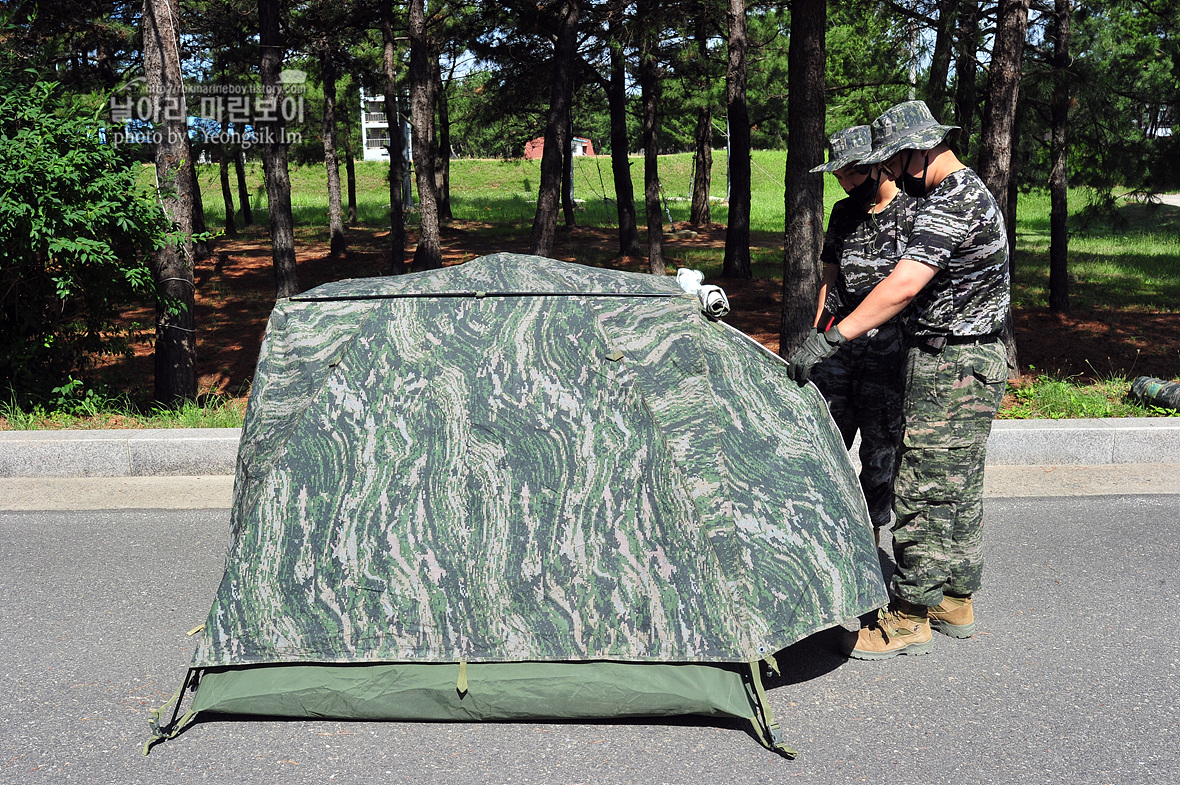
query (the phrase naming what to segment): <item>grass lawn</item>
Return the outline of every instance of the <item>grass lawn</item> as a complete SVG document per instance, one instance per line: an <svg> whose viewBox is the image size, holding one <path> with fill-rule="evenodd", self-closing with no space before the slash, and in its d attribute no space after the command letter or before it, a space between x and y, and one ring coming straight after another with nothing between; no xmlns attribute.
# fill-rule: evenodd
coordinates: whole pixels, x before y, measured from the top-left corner
<svg viewBox="0 0 1180 785"><path fill-rule="evenodd" d="M1087 205L1087 190L1074 188L1070 193L1071 211L1070 271L1072 306L1078 310L1109 309L1173 313L1180 309L1180 208L1157 204L1128 204L1120 211L1121 224L1084 225L1079 216ZM451 162L451 200L456 220L482 223L480 233L512 237L530 229L539 185L539 160L456 159ZM1046 190L1025 192L1019 197L1013 305L1017 307L1047 308L1050 199ZM751 233L780 249L785 217L783 190L786 151L755 151L752 170ZM602 196L613 189L609 157L577 157L574 162L575 198L580 202L579 226L607 228L617 225L613 205ZM323 166L304 166L291 169L292 201L296 225L302 228L308 241L327 240L326 175ZM381 162L357 162L356 171L358 225L378 229L388 227L388 164ZM691 192L692 156L686 153L660 156L661 186L673 223L688 221ZM199 166L207 225L212 229L224 225L224 212L216 165ZM712 222L725 225L728 219L725 153L715 150L712 177ZM247 169L256 221L265 225L266 200L260 164L254 163ZM757 253L755 278L781 278L781 252ZM722 253L714 249L692 252L688 260L709 274L719 274ZM645 221L642 199L642 157L632 156L631 172L641 227ZM825 215L843 194L832 175L825 177ZM418 217L410 212L406 220L413 227Z"/></svg>
<svg viewBox="0 0 1180 785"><path fill-rule="evenodd" d="M522 225L531 226L539 187L540 160L453 159L450 173L452 209L457 220L494 224L487 231L513 233ZM786 151L758 151L753 155L751 231L782 234L785 209L783 190ZM602 194L613 192L610 158L604 156L574 158L574 194L581 207L578 219L581 225L607 227L616 225L613 202L607 204ZM326 172L323 166L303 166L291 168L292 204L296 226L327 226ZM388 227L388 163L359 161L355 164L358 224L377 227ZM693 157L688 153L660 156L661 187L674 223L686 222L689 216ZM216 165L198 165L207 224L211 229L224 225L224 208ZM727 223L725 151L715 151L712 177L713 223ZM266 198L260 163L253 162L247 168L252 210L265 212ZM631 156L631 171L637 209L643 224L643 157ZM826 191L826 208L836 201L838 188L833 177ZM408 224L415 225L416 215L407 215Z"/></svg>
<svg viewBox="0 0 1180 785"><path fill-rule="evenodd" d="M1070 284L1071 306L1088 335L1104 329L1116 315L1174 315L1180 308L1180 208L1155 204L1126 204L1115 222L1086 224L1081 219L1089 194L1083 189L1071 190ZM1004 416L1131 416L1149 413L1123 400L1135 372L1133 363L1116 362L1092 346L1081 344L1064 349L1072 362L1061 362L1047 375L1032 364L1006 401ZM479 223L481 233L507 241L527 235L532 221L539 180L539 161L458 159L451 162L452 209L457 220ZM1013 308L1047 317L1050 199L1044 190L1019 195L1013 290ZM755 278L781 282L785 151L755 151L752 163L752 265ZM579 226L609 229L615 226L614 206L603 196L613 190L609 157L574 160L574 190L580 203ZM322 167L300 167L291 172L297 223L309 232L308 240L326 243L326 177ZM356 168L359 224L384 229L388 219L387 163L359 162ZM688 221L693 161L688 153L660 156L661 190L673 223ZM703 270L708 277L721 274L722 248L703 246L674 249L675 263ZM727 222L725 153L714 151L712 220L720 225ZM577 261L604 265L614 257L614 248L584 245ZM642 227L642 157L632 157L631 173ZM825 215L843 193L830 174L825 179ZM220 200L205 199L210 224L225 215ZM1180 378L1180 345L1171 354L1175 361L1168 378ZM206 194L216 187L213 167L203 173ZM1131 335L1129 340L1147 340L1146 336Z"/></svg>
<svg viewBox="0 0 1180 785"><path fill-rule="evenodd" d="M1122 206L1115 222L1085 224L1086 191L1071 190L1070 287L1072 313L1066 316L1048 313L1049 196L1042 190L1019 195L1013 298L1018 348L1026 373L1012 385L1001 417L1096 417L1162 414L1125 402L1131 380L1140 374L1180 380L1180 207L1135 203ZM260 164L252 163L246 171L256 226L235 241L219 239L216 262L198 268L198 316L204 338L199 339L198 360L207 366L202 389L213 393L204 405L169 411L138 402L150 385L150 367L128 366L108 392L87 391L82 397L64 395L31 413L0 401L0 427L214 427L238 424L261 329L274 297L269 281L266 200ZM328 259L326 174L322 166L292 167L291 178L301 281L306 285L346 277L380 274L388 222L388 164L381 162L356 162L357 223L349 229L349 259ZM451 165L451 196L456 222L444 235L444 249L457 259L470 258L488 248L524 250L528 245L539 180L539 161L455 159ZM731 301L745 306L750 318L738 326L777 350L777 309L781 308L784 151L756 151L752 168L751 252L754 281L744 290L732 281ZM589 264L617 264L614 205L603 198L612 182L609 157L575 159L575 197L579 200L578 229L562 230L565 258ZM725 152L714 151L712 229L698 241L670 244L665 251L672 265L699 268L709 277L720 276L727 209ZM692 162L690 154L660 156L664 202L676 224L688 221ZM215 231L225 224L217 165L198 165L207 225ZM642 158L631 157L631 170L641 228L645 225L642 201ZM825 214L843 193L830 175L825 180ZM412 247L417 214L407 214ZM643 269L644 260L630 260L628 269ZM150 309L137 316L150 324ZM151 348L140 346L139 361Z"/></svg>

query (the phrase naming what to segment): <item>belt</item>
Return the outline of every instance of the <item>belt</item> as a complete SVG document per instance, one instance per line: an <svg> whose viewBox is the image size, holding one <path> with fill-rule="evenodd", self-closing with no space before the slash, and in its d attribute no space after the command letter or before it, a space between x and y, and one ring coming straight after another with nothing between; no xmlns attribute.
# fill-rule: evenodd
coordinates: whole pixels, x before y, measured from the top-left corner
<svg viewBox="0 0 1180 785"><path fill-rule="evenodd" d="M1000 333L993 333L982 335L953 335L931 336L920 336L914 339L914 344L921 349L933 353L941 352L947 345L986 344L1000 340Z"/></svg>

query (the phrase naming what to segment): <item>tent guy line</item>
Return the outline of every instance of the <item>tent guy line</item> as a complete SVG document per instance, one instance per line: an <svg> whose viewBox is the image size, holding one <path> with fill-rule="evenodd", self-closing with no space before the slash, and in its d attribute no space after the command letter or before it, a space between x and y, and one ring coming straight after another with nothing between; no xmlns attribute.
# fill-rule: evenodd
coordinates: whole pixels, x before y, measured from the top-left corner
<svg viewBox="0 0 1180 785"><path fill-rule="evenodd" d="M615 297L666 298L683 296L684 292L596 292L574 291L561 292L543 291L464 291L462 292L408 292L313 296L298 295L288 298L293 302L322 302L379 300L425 298L477 298L550 297Z"/></svg>

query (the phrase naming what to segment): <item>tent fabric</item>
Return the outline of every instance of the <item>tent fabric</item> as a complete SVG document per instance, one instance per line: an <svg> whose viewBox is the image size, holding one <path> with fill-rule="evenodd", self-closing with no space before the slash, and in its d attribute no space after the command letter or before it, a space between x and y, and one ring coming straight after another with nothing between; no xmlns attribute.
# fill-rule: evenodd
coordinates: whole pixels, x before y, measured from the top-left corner
<svg viewBox="0 0 1180 785"><path fill-rule="evenodd" d="M509 686L544 664L574 683L596 684L644 663L671 667L708 666L699 682L695 705L668 687L665 710L750 715L759 708L754 689L732 671L887 601L865 504L841 438L817 389L793 384L781 359L737 331L702 314L700 301L667 277L612 271L529 256L497 254L429 273L332 283L276 304L263 341L239 452L227 565L191 665L200 678L194 708L244 712L252 700L264 714L293 704L285 684L310 684L347 716L419 716L396 700L362 698L385 684L411 684L409 665L436 665L427 679L449 684L457 664L506 677ZM584 716L578 694L555 684L548 711ZM488 716L528 716L534 679L513 704L499 701ZM606 715L627 711L628 700L593 699ZM750 702L739 714L732 703L739 692ZM645 714L663 712L642 696Z"/></svg>
<svg viewBox="0 0 1180 785"><path fill-rule="evenodd" d="M421 276L345 282L314 289L310 296L420 294L392 299L284 302L275 307L262 348L240 452L230 555L193 666L298 662L444 662L586 660L747 662L884 603L883 586L861 494L839 436L815 390L790 384L781 361L722 324L707 320L672 280L503 254ZM449 290L572 291L559 296L434 297ZM669 295L664 297L598 297L597 292Z"/></svg>

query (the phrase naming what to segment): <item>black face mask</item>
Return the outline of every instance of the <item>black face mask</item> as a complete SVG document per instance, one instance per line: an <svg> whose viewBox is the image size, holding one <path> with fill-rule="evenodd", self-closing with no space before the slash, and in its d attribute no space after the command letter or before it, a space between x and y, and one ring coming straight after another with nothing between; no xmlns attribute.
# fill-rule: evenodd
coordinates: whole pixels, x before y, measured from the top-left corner
<svg viewBox="0 0 1180 785"><path fill-rule="evenodd" d="M924 167L920 176L912 176L908 172L914 153L912 150L907 157L901 173L901 183L902 189L907 195L917 198L922 198L927 195L926 178L929 162L929 151L925 153Z"/></svg>
<svg viewBox="0 0 1180 785"><path fill-rule="evenodd" d="M880 174L875 177L868 177L860 184L847 191L848 195L857 204L866 207L871 204L880 186Z"/></svg>

